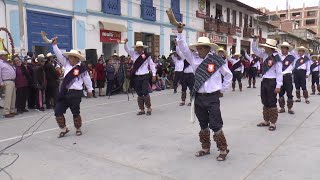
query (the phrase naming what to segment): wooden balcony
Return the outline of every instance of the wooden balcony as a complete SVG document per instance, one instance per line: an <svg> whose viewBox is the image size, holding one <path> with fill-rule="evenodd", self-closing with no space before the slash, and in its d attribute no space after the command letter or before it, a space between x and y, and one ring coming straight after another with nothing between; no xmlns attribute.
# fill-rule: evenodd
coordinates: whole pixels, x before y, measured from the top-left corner
<svg viewBox="0 0 320 180"><path fill-rule="evenodd" d="M231 24L229 23L223 22L216 19L210 18L206 18L204 21L204 27L205 31L221 33L225 33L228 34L229 32L229 28Z"/></svg>
<svg viewBox="0 0 320 180"><path fill-rule="evenodd" d="M243 30L243 37L246 38L252 38L254 35L254 29L249 27L244 27Z"/></svg>
<svg viewBox="0 0 320 180"><path fill-rule="evenodd" d="M228 28L228 34L232 35L236 35L236 31L237 27L238 26L232 25L231 22Z"/></svg>

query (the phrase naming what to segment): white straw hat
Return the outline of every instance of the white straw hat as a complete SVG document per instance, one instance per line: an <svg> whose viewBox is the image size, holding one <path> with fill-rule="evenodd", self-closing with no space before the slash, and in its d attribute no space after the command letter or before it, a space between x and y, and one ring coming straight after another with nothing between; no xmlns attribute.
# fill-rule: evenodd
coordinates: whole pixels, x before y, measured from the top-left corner
<svg viewBox="0 0 320 180"><path fill-rule="evenodd" d="M79 52L79 51L73 49L69 52L66 52L62 54L66 57L70 56L74 56L78 58L79 58L80 61L85 61L85 59Z"/></svg>
<svg viewBox="0 0 320 180"><path fill-rule="evenodd" d="M134 48L139 47L147 48L149 46L145 46L142 41L137 41L135 46L133 46Z"/></svg>
<svg viewBox="0 0 320 180"><path fill-rule="evenodd" d="M280 49L283 47L287 47L289 50L290 52L293 48L293 46L292 46L287 42L283 42L283 43L278 45L277 47Z"/></svg>
<svg viewBox="0 0 320 180"><path fill-rule="evenodd" d="M189 46L190 49L197 51L196 48L198 46L207 46L211 47L211 49L215 51L217 49L218 49L219 46L217 44L213 43L211 43L209 38L207 37L199 37L197 43L190 45Z"/></svg>
<svg viewBox="0 0 320 180"><path fill-rule="evenodd" d="M265 47L271 48L277 50L278 49L276 45L277 45L277 41L273 39L268 39L267 38L266 43L262 44L260 44L260 46Z"/></svg>
<svg viewBox="0 0 320 180"><path fill-rule="evenodd" d="M308 54L310 52L309 49L303 46L299 46L301 47L297 47L295 50L297 51L302 50L306 53Z"/></svg>

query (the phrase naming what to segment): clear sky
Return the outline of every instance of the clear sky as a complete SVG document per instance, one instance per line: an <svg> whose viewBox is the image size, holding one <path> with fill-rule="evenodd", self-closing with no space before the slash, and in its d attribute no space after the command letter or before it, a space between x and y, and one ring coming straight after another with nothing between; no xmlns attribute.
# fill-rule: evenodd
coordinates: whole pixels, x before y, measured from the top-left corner
<svg viewBox="0 0 320 180"><path fill-rule="evenodd" d="M278 10L281 10L286 9L286 4L287 0L239 0L239 1L256 8L263 7L265 7L269 9L270 10L276 10L277 5L278 6ZM304 2L306 7L311 6L315 6L319 5L319 2L320 0L288 0L290 8L302 8Z"/></svg>

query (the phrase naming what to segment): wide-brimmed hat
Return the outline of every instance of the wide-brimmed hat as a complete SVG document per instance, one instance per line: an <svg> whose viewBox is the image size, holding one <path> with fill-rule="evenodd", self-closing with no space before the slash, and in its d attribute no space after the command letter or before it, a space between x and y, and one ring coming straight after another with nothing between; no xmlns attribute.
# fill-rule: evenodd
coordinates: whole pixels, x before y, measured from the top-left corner
<svg viewBox="0 0 320 180"><path fill-rule="evenodd" d="M224 52L225 56L229 55L228 54L228 53L223 47L219 47L216 51L217 52L221 51Z"/></svg>
<svg viewBox="0 0 320 180"><path fill-rule="evenodd" d="M79 58L80 61L85 61L85 58L80 54L78 50L76 50L72 49L70 52L66 52L62 54L66 57L70 56L74 56L78 58Z"/></svg>
<svg viewBox="0 0 320 180"><path fill-rule="evenodd" d="M211 47L211 50L217 51L215 50L219 48L219 46L217 44L213 43L211 43L209 38L207 37L199 37L197 43L190 45L189 46L190 49L197 51L196 48L198 46L207 46Z"/></svg>
<svg viewBox="0 0 320 180"><path fill-rule="evenodd" d="M46 57L49 58L49 57L53 57L53 54L51 53L47 53Z"/></svg>
<svg viewBox="0 0 320 180"><path fill-rule="evenodd" d="M8 55L8 53L6 51L2 50L0 50L0 55Z"/></svg>
<svg viewBox="0 0 320 180"><path fill-rule="evenodd" d="M299 46L301 47L297 47L295 50L297 51L302 50L306 53L308 54L310 52L309 49L303 46Z"/></svg>
<svg viewBox="0 0 320 180"><path fill-rule="evenodd" d="M314 55L316 54L310 56L311 60L312 60L314 57L318 59L319 57L319 55Z"/></svg>
<svg viewBox="0 0 320 180"><path fill-rule="evenodd" d="M237 56L241 57L243 55L239 52L235 52L233 55L233 56Z"/></svg>
<svg viewBox="0 0 320 180"><path fill-rule="evenodd" d="M262 44L260 44L260 46L270 48L277 50L278 49L277 46L277 41L273 39L268 39L267 38L266 43Z"/></svg>
<svg viewBox="0 0 320 180"><path fill-rule="evenodd" d="M135 45L134 47L133 45L134 48L139 47L148 48L148 46L145 46L142 41L137 41Z"/></svg>
<svg viewBox="0 0 320 180"><path fill-rule="evenodd" d="M45 56L43 54L39 54L35 60L35 62L46 62Z"/></svg>
<svg viewBox="0 0 320 180"><path fill-rule="evenodd" d="M277 47L280 49L283 47L287 47L289 50L290 52L293 48L293 46L292 46L287 42L283 42L283 43L278 45Z"/></svg>

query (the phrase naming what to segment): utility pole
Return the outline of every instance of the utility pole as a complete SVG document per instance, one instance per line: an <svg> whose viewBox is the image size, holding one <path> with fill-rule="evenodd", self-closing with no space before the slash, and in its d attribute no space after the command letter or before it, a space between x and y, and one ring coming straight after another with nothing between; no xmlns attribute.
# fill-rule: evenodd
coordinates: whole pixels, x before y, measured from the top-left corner
<svg viewBox="0 0 320 180"><path fill-rule="evenodd" d="M23 52L25 51L24 44L24 23L23 8L23 0L18 0L19 17L20 35L20 55L23 56L24 56Z"/></svg>

